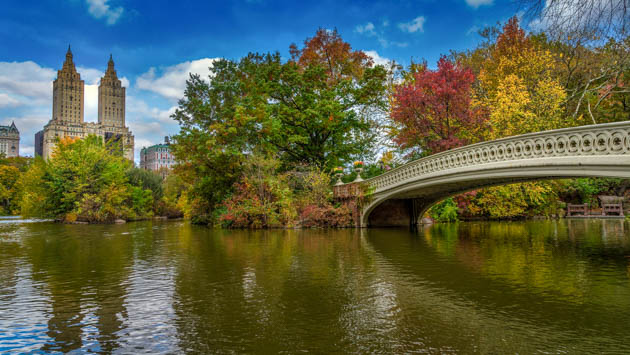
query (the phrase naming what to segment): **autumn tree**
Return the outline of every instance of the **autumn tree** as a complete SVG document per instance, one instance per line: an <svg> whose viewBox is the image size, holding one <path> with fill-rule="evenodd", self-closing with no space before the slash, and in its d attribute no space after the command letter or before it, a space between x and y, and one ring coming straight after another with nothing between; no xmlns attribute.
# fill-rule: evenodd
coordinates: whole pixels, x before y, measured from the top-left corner
<svg viewBox="0 0 630 355"><path fill-rule="evenodd" d="M13 166L7 165L0 165L0 215L9 214L14 214L17 210L17 202L16 198L17 194L17 182L21 175L19 169Z"/></svg>
<svg viewBox="0 0 630 355"><path fill-rule="evenodd" d="M33 158L17 157L6 158L0 152L0 215L5 214L14 214L19 213L19 204L22 192L20 182L22 179L22 175L28 170Z"/></svg>
<svg viewBox="0 0 630 355"><path fill-rule="evenodd" d="M290 47L291 61L303 68L311 66L319 66L324 69L328 78L331 83L338 83L343 80L360 79L364 74L366 68L372 67L373 63L373 59L361 51L352 50L351 45L343 40L336 29L330 30L319 28L315 36L304 41L304 47L300 48L294 43Z"/></svg>
<svg viewBox="0 0 630 355"><path fill-rule="evenodd" d="M566 94L555 75L555 61L552 53L541 46L519 26L518 18L513 17L505 25L488 52L488 57L483 61L479 76L479 88L477 96L482 105L490 111L490 123L492 127L488 137L493 139L525 133L564 127L576 124L567 118L562 109Z"/></svg>
<svg viewBox="0 0 630 355"><path fill-rule="evenodd" d="M374 120L369 114L371 108L384 108L386 104L385 85L388 72L381 66L375 66L365 53L354 50L334 31L319 30L315 37L306 40L303 48L291 46L291 60L283 61L279 53L256 54L252 53L238 61L221 60L214 63L208 78L192 75L188 81L184 97L179 101L179 107L173 116L180 124L181 131L175 138L174 152L180 162L178 169L180 176L193 187L192 191L194 210L198 212L198 222L208 222L214 219L217 208L222 208L222 202L234 192L238 181L243 179L245 162L255 155L281 160L279 170L287 171L304 165L327 170L366 154L375 143Z"/></svg>
<svg viewBox="0 0 630 355"><path fill-rule="evenodd" d="M486 127L486 113L480 108L473 105L471 88L475 79L471 70L458 65L442 57L438 62L437 70L424 69L416 71L412 79L397 87L394 96L391 117L400 127L394 140L404 149L410 149L416 152L435 153L470 143L475 141L478 132Z"/></svg>
<svg viewBox="0 0 630 355"><path fill-rule="evenodd" d="M151 191L130 184L126 172L134 164L122 157L122 150L105 143L101 137L91 135L82 139L63 138L59 140L51 158L45 161L38 157L22 178L23 197L20 205L22 216L28 216L53 218L68 222L80 221L91 222L112 222L116 219L136 219L150 216L153 199Z"/></svg>

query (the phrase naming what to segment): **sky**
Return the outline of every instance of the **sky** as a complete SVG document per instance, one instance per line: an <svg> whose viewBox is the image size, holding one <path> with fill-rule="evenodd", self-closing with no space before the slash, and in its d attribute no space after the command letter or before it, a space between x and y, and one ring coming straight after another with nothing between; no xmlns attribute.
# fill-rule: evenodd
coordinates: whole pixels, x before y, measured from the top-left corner
<svg viewBox="0 0 630 355"><path fill-rule="evenodd" d="M477 30L506 20L520 11L515 1L490 0L362 1L328 0L314 2L300 1L238 0L208 1L178 0L2 0L0 8L0 125L9 125L13 120L21 132L20 155L32 156L34 136L52 117L52 83L63 63L67 47L71 45L75 64L85 83L85 122L97 122L97 88L112 53L118 75L127 89L126 122L135 136L135 161L139 160L139 150L143 147L163 142L164 136L178 134L178 123L170 118L183 94L186 80L191 72L208 77L208 68L216 58L238 59L250 52L279 52L287 59L289 45L293 43L300 45L319 28L335 29L355 49L362 50L372 56L377 64L393 60L404 65L424 59L433 67L441 55L452 51L473 48L482 40Z"/></svg>

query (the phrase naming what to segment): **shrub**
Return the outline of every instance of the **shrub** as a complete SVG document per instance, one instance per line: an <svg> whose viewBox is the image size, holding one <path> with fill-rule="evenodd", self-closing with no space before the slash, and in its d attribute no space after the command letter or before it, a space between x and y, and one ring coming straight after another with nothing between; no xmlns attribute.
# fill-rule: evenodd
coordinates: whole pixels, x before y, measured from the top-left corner
<svg viewBox="0 0 630 355"><path fill-rule="evenodd" d="M59 140L55 151L49 160L36 159L24 177L21 188L23 192L21 204L22 214L26 216L51 217L63 221L112 222L116 219L138 219L150 216L153 202L152 191L129 183L128 170L134 165L122 156L122 150L113 149L98 136L89 136L84 139L65 139Z"/></svg>
<svg viewBox="0 0 630 355"><path fill-rule="evenodd" d="M429 214L435 221L440 222L453 222L458 221L458 208L453 198L449 197L435 205L430 209Z"/></svg>
<svg viewBox="0 0 630 355"><path fill-rule="evenodd" d="M329 203L323 206L313 205L308 205L303 208L300 214L301 226L304 227L330 227L335 228L352 226L353 223L352 218L352 214L349 208L345 206L335 207Z"/></svg>

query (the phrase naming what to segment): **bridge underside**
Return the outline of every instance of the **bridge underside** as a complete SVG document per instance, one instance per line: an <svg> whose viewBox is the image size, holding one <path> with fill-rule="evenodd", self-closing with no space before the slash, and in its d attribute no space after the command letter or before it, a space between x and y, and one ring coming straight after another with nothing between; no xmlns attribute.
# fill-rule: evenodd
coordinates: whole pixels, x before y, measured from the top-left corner
<svg viewBox="0 0 630 355"><path fill-rule="evenodd" d="M443 171L433 176L428 176L421 179L402 183L386 191L378 191L373 195L369 204L363 208L361 220L361 227L377 227L414 226L425 212L434 204L447 197L480 188L522 182L555 179L583 177L603 177L630 178L630 156L591 156L586 159L563 159L551 158L508 164L484 164L471 169L456 169Z"/></svg>

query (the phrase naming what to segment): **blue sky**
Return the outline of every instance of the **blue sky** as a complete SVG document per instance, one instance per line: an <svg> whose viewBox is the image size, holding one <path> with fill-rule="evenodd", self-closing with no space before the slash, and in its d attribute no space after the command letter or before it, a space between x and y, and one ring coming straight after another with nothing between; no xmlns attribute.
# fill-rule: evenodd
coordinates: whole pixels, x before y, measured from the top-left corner
<svg viewBox="0 0 630 355"><path fill-rule="evenodd" d="M118 74L127 88L127 122L136 137L136 152L144 146L161 142L164 136L178 133L178 125L169 118L182 94L188 72L195 72L206 76L213 58L237 59L252 51L262 52L277 51L286 56L291 43L301 43L319 28L337 28L343 38L356 49L364 50L378 61L392 59L406 66L412 59L426 59L433 66L441 54L473 47L481 40L476 31L486 26L505 21L519 10L515 2L495 0L361 1L329 0L316 2L252 0L217 1L67 0L2 0L0 7L0 124L9 124L14 120L21 133L21 155L33 155L33 135L52 117L52 81L61 67L68 44L72 45L74 60L86 84L86 121L97 121L97 85L106 68L109 54L113 54Z"/></svg>

